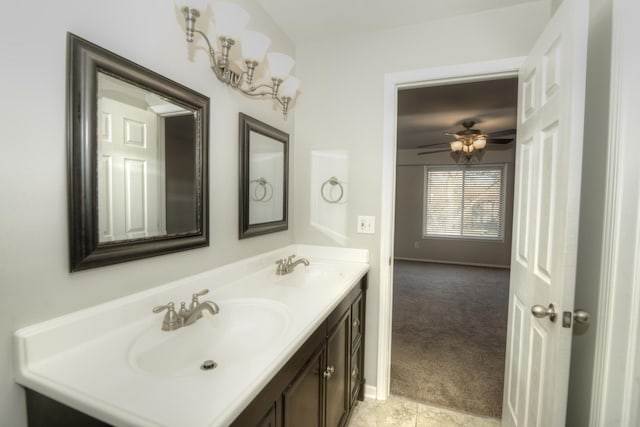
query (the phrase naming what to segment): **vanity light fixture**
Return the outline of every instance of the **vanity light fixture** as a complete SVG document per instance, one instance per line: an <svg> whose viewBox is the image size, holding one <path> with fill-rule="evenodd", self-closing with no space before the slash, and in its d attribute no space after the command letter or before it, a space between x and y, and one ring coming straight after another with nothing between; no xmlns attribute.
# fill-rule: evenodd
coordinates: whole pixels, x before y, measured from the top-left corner
<svg viewBox="0 0 640 427"><path fill-rule="evenodd" d="M211 69L219 80L229 86L251 97L271 97L280 104L284 117L286 117L291 101L295 98L299 85L299 80L290 74L294 64L294 60L286 54L274 52L265 54L271 42L268 37L256 31L244 31L250 18L248 13L235 4L217 1L210 5L214 15L216 39L213 44L204 33L196 28L196 21L209 3L205 0L179 0L181 10L185 17L186 25L186 42L193 43L196 32L207 42L211 65ZM266 54L270 76L270 83L255 84L253 80L256 68L263 60ZM231 70L230 51L237 42L240 43L243 60L241 64L237 64L237 70Z"/></svg>

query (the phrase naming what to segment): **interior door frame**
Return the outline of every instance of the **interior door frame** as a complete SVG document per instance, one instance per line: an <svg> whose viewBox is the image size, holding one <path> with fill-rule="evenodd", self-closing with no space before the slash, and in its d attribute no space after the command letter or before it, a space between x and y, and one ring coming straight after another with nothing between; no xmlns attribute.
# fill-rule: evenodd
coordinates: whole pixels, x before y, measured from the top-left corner
<svg viewBox="0 0 640 427"><path fill-rule="evenodd" d="M640 115L640 106L636 100L640 85L637 76L640 71L640 59L637 54L637 41L640 36L640 30L635 19L640 11L640 5L637 1L625 0L614 0L612 4L612 32L607 169L605 188L603 243L596 321L595 356L589 425L593 427L611 425L637 425L640 421L640 331L640 227L640 171L637 166L640 149L637 140L637 119Z"/></svg>
<svg viewBox="0 0 640 427"><path fill-rule="evenodd" d="M379 400L386 400L389 394L390 381L392 314L393 270L395 207L397 132L397 93L399 89L404 89L516 77L526 57L514 57L502 59L391 73L384 75L384 102L381 197L380 230L380 282L378 326L377 376L375 390L370 385L366 391L367 397L374 397Z"/></svg>

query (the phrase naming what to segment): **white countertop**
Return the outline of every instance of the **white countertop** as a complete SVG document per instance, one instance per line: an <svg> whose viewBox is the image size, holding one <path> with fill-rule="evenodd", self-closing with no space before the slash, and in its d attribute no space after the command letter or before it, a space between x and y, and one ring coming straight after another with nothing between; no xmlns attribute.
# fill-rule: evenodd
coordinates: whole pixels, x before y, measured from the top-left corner
<svg viewBox="0 0 640 427"><path fill-rule="evenodd" d="M116 426L226 426L235 419L337 305L369 270L368 252L364 250L297 245L287 247L93 307L21 329L15 333L16 366L15 371L16 382L69 406ZM211 292L200 300L218 301L223 314L227 303L242 298L248 301L269 300L286 312L286 326L274 339L242 358L226 363L224 349L211 344L214 354L211 358L221 360L217 369L202 372L198 366L177 375L158 375L139 369L131 359L132 348L142 334L156 333L160 328L164 314L152 314L151 308L173 301L178 309L180 300L189 302L191 294L207 288ZM310 260L310 267L299 265L293 273L283 276L275 276L275 260L292 253ZM191 328L204 328L207 322L216 322L216 317L204 312L204 317L194 325L169 332L161 331L156 334L189 334Z"/></svg>

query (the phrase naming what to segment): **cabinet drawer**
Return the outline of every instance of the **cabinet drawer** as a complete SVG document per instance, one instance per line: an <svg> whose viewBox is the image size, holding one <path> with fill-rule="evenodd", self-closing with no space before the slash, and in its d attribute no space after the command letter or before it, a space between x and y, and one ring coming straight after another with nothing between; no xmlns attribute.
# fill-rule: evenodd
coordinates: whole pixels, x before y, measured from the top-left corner
<svg viewBox="0 0 640 427"><path fill-rule="evenodd" d="M354 352L351 359L350 370L350 375L349 379L350 383L350 407L354 407L353 406L357 400L362 378L362 346L358 346Z"/></svg>
<svg viewBox="0 0 640 427"><path fill-rule="evenodd" d="M363 323L364 319L362 317L364 311L363 308L363 303L362 294L352 303L351 310L351 326L352 348L356 348L355 347L361 338L363 329Z"/></svg>

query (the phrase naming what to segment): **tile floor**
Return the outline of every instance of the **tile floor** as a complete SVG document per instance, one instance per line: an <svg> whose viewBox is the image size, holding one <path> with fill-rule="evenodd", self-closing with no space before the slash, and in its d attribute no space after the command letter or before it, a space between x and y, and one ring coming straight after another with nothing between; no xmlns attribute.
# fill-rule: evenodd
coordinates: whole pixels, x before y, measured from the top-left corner
<svg viewBox="0 0 640 427"><path fill-rule="evenodd" d="M456 427L460 426L469 427L500 427L500 419L471 415L421 403L397 396L392 395L385 401L380 401L367 399L363 402L358 402L347 427Z"/></svg>

